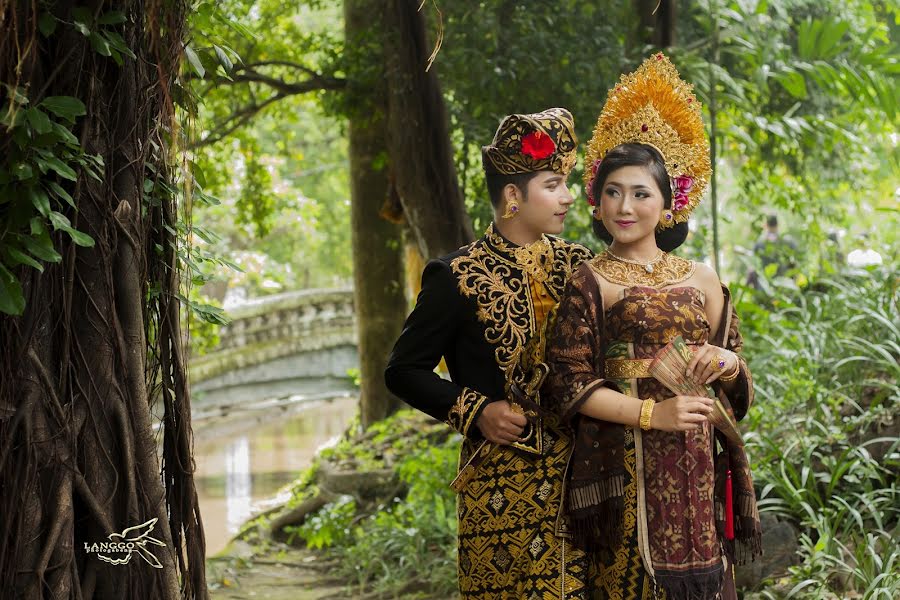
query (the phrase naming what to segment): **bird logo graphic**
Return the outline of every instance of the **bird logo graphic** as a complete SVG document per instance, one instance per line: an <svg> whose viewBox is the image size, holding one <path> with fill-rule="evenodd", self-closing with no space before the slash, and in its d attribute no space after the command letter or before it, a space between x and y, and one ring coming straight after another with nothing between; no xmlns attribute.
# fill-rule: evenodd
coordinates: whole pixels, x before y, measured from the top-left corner
<svg viewBox="0 0 900 600"><path fill-rule="evenodd" d="M165 543L149 535L159 518L153 518L145 523L125 529L120 533L112 533L107 536L109 543L94 544L92 547L88 548L86 543L86 550L97 552L97 558L114 565L123 565L128 564L134 554L137 554L153 567L159 569L163 568L158 558L147 548L148 544L165 547ZM116 555L125 554L120 559L109 553L112 552Z"/></svg>

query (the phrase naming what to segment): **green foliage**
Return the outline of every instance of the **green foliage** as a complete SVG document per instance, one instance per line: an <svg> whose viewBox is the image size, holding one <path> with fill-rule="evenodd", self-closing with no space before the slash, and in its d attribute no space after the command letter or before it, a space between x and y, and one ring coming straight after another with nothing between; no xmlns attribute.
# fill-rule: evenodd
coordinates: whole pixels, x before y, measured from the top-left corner
<svg viewBox="0 0 900 600"><path fill-rule="evenodd" d="M354 538L353 523L356 517L356 502L352 496L343 496L330 504L324 509L312 515L300 526L296 528L288 528L292 536L296 536L303 540L307 547L314 549L329 548L333 546L345 546L353 543ZM293 541L294 537L289 537L289 541Z"/></svg>
<svg viewBox="0 0 900 600"><path fill-rule="evenodd" d="M348 428L348 433L333 446L322 450L319 457L339 467L372 470L395 468L398 461L410 454L423 452L436 442L441 442L448 437L449 433L445 426L434 422L427 422L421 414L408 408L397 412L387 419L375 423L361 434L352 435L358 428L358 422L352 423Z"/></svg>
<svg viewBox="0 0 900 600"><path fill-rule="evenodd" d="M354 544L335 548L348 577L354 577L360 589L371 587L376 591L395 592L410 588L410 582L417 582L422 590L437 594L449 595L456 589L456 534L455 495L446 484L454 477L459 448L455 439L442 446L430 448L423 453L411 455L400 463L398 470L402 480L410 487L405 501L396 500L393 506L386 507L361 522L354 530Z"/></svg>
<svg viewBox="0 0 900 600"><path fill-rule="evenodd" d="M171 259L175 268L181 275L182 290L175 294L182 304L188 329L191 333L191 348L195 355L203 354L218 343L218 326L229 323L229 319L217 302L201 293L199 288L213 279L215 269L240 269L236 265L206 249L208 245L216 243L219 239L217 235L207 228L195 225L188 219L178 219L173 225L164 225L168 234L178 241ZM186 207L202 207L215 206L220 201L205 191L205 175L198 165L191 163L191 169L181 175L188 181L181 181L176 177L163 177L148 163L148 172L142 187L142 200L145 211L162 205L170 198L175 198L179 206ZM158 287L151 287L148 291L151 298L160 293ZM165 251L158 243L153 250L160 255ZM161 149L151 141L154 153Z"/></svg>
<svg viewBox="0 0 900 600"><path fill-rule="evenodd" d="M361 371L357 368L352 368L347 370L347 376L352 380L353 384L356 388L359 388L361 384Z"/></svg>
<svg viewBox="0 0 900 600"><path fill-rule="evenodd" d="M760 509L794 522L801 530L800 564L791 568L789 577L763 596L773 598L790 589L789 597L820 598L827 592L838 597L895 598L900 590L900 577L895 566L900 560L900 490L896 476L900 463L900 439L880 432L894 423L900 414L900 331L896 322L899 274L893 269L872 269L816 282L803 291L786 280L769 284L779 293L775 299L744 289L738 308L758 397L744 425L756 483L761 490Z"/></svg>
<svg viewBox="0 0 900 600"><path fill-rule="evenodd" d="M197 220L218 233L221 239L210 247L212 252L242 266L247 274L237 274L223 268L211 272L229 288L242 288L254 296L301 288L346 285L351 275L349 205L346 142L341 122L322 110L321 80L339 75L340 29L339 5L328 2L308 2L301 6L269 1L230 0L224 3L199 2L190 20L197 37L193 46L195 74L205 73L205 78L193 80L192 89L204 127L196 142L196 160L206 174L210 192L223 199L221 205L196 211ZM220 59L224 52L232 66L226 73ZM310 94L301 93L307 84Z"/></svg>
<svg viewBox="0 0 900 600"><path fill-rule="evenodd" d="M6 153L0 160L0 217L4 226L0 230L0 312L19 315L24 311L25 301L20 281L13 271L22 264L43 272L42 262L60 262L61 256L58 250L62 238L53 239L54 232L64 232L73 244L93 247L93 237L75 228L66 213L72 214L76 208L71 188L81 173L99 179L103 168L102 157L85 153L73 131L77 118L85 114L84 104L76 98L68 96L45 97L35 106L25 90L2 83L0 98L4 109L0 117L0 124L11 143L5 145Z"/></svg>
<svg viewBox="0 0 900 600"><path fill-rule="evenodd" d="M459 177L476 234L484 231L492 216L481 163L480 147L490 142L501 118L507 114L535 112L554 106L564 106L573 112L578 139L583 141L589 139L607 92L621 73L630 33L637 23L632 3L573 0L562 2L483 2L475 0L455 0L439 3L443 21L444 39L434 64L448 105ZM581 189L583 166L580 162L568 179L574 195L579 199L568 217L565 236L569 239L595 245L590 226L590 212ZM428 11L426 3L426 12L432 17L431 30L433 39L438 27L436 13Z"/></svg>
<svg viewBox="0 0 900 600"><path fill-rule="evenodd" d="M120 11L109 11L98 16L96 12L86 7L78 7L72 10L73 20L73 26L83 35L88 38L94 51L102 56L110 57L120 66L124 65L123 57L136 58L135 54L128 46L124 39L113 27L125 23L126 15ZM49 36L55 28L55 18L49 13L44 13L41 18L41 32Z"/></svg>
<svg viewBox="0 0 900 600"><path fill-rule="evenodd" d="M761 214L778 213L806 253L798 263L808 276L815 275L832 245L827 235L847 229L852 237L870 233L867 243L891 248L898 241L884 218L897 222L896 209L881 215L876 211L893 206L898 174L891 136L896 128L900 50L893 35L898 9L881 3L796 0L778 2L706 0L689 4L679 18L679 46L670 50L674 60L710 112L715 101L719 138L720 215L725 256L745 251L762 225ZM706 201L694 215L701 228L712 226L711 204ZM747 223L760 220L754 229L748 229Z"/></svg>
<svg viewBox="0 0 900 600"><path fill-rule="evenodd" d="M455 495L446 483L454 478L459 449L458 439L451 439L443 444L408 453L395 469L408 490L405 499L397 498L368 515L357 512L357 503L350 497L343 497L316 514L294 531L309 547L327 549L328 556L338 559L337 575L351 580L358 589L387 593L396 593L414 588L434 594L451 594L456 588L456 534Z"/></svg>

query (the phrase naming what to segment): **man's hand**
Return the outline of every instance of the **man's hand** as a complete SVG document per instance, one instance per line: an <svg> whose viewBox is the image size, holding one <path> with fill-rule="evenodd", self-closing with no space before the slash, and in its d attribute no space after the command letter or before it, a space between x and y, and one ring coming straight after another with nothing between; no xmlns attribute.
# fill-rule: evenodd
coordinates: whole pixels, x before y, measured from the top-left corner
<svg viewBox="0 0 900 600"><path fill-rule="evenodd" d="M476 423L483 436L491 442L502 445L508 445L519 440L527 421L524 415L513 412L509 403L504 400L492 402L486 405Z"/></svg>

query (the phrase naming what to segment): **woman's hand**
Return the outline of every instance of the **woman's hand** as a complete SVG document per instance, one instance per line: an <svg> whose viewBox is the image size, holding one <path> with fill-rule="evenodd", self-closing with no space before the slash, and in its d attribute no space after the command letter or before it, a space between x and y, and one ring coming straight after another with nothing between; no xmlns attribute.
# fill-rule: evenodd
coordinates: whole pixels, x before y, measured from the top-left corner
<svg viewBox="0 0 900 600"><path fill-rule="evenodd" d="M686 431L699 428L707 421L707 415L711 413L714 401L709 397L676 396L657 403L653 410L650 423L651 429L673 432L674 431Z"/></svg>
<svg viewBox="0 0 900 600"><path fill-rule="evenodd" d="M686 376L701 384L707 385L719 378L723 374L732 374L739 366L737 355L731 351L706 343L697 350L687 368Z"/></svg>

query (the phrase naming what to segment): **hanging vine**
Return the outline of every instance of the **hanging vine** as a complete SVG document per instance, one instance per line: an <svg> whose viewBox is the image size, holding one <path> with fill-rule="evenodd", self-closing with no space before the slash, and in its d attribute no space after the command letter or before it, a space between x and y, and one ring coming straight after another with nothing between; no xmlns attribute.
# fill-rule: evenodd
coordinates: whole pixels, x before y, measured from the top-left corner
<svg viewBox="0 0 900 600"><path fill-rule="evenodd" d="M184 47L186 0L0 0L0 401L0 578L5 592L17 598L205 598L204 540L193 477L189 394L183 352L181 276L190 250L185 245L191 191L176 153L180 142L175 103L183 94L179 70ZM115 540L126 529L143 524L152 529L146 553L126 551L110 563L91 550L93 544Z"/></svg>

